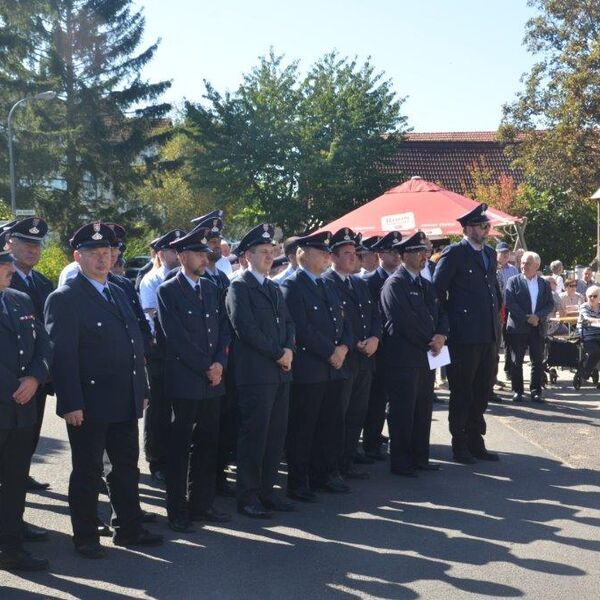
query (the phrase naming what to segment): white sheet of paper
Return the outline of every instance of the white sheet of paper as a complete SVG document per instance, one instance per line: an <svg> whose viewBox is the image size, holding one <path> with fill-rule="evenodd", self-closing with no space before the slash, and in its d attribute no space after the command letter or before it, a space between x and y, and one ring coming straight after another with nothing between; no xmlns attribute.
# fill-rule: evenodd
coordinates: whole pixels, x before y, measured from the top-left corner
<svg viewBox="0 0 600 600"><path fill-rule="evenodd" d="M432 370L445 366L451 363L449 351L447 346L443 346L439 354L434 356L432 352L428 351L427 355L430 368Z"/></svg>

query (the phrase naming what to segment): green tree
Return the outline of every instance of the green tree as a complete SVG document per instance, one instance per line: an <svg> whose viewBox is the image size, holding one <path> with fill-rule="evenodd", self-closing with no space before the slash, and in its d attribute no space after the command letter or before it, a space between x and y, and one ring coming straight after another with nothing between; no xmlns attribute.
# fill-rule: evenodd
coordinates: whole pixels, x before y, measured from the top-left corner
<svg viewBox="0 0 600 600"><path fill-rule="evenodd" d="M128 224L140 217L140 204L131 194L155 165L156 147L170 135L169 127L157 127L157 123L170 109L170 105L159 102L160 95L170 86L169 82L150 83L141 77L141 70L152 60L159 42L140 49L145 22L142 10L133 9L133 0L46 0L24 1L4 1L0 7L0 44L4 43L4 51L0 50L0 83L10 83L10 101L42 89L52 89L60 94L62 101L43 105L33 104L18 117L28 119L27 136L19 136L24 146L29 139L32 151L45 150L39 174L23 156L19 156L20 172L33 173L29 186L20 185L20 189L38 187L38 206L64 240L77 222L90 218L115 219Z"/></svg>
<svg viewBox="0 0 600 600"><path fill-rule="evenodd" d="M529 50L538 59L529 73L523 76L524 88L512 103L505 105L500 134L507 140L521 140L512 150L517 165L523 169L528 179L538 188L573 190L582 200L587 198L597 189L600 178L600 3L594 0L529 0L529 5L538 9L539 13L527 22L524 42Z"/></svg>
<svg viewBox="0 0 600 600"><path fill-rule="evenodd" d="M199 189L204 188L234 213L239 213L247 225L266 218L282 226L287 231L300 231L339 216L348 210L372 198L397 181L385 174L384 164L396 153L406 119L399 113L403 99L396 99L389 82L376 72L368 61L361 66L332 52L315 63L303 79L300 74L298 62L284 63L284 59L271 51L242 81L235 93L220 94L207 82L206 103L186 106L185 125L198 150L189 159L193 184Z"/></svg>

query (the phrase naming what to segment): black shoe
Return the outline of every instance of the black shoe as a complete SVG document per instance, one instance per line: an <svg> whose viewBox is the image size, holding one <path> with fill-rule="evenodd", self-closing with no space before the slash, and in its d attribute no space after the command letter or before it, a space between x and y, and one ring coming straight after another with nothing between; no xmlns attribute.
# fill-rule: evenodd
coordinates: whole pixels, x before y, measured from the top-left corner
<svg viewBox="0 0 600 600"><path fill-rule="evenodd" d="M391 473L395 475L406 477L414 478L418 477L415 469L403 469L391 467Z"/></svg>
<svg viewBox="0 0 600 600"><path fill-rule="evenodd" d="M500 460L498 453L490 452L485 449L475 452L471 451L471 454L478 460L488 461L492 462L496 462Z"/></svg>
<svg viewBox="0 0 600 600"><path fill-rule="evenodd" d="M78 544L75 545L75 549L78 554L83 557L89 559L98 559L106 557L106 551L99 543L93 542L92 543Z"/></svg>
<svg viewBox="0 0 600 600"><path fill-rule="evenodd" d="M314 503L318 501L318 499L315 493L307 487L302 486L294 489L288 488L287 492L287 496L292 499L304 502L310 503Z"/></svg>
<svg viewBox="0 0 600 600"><path fill-rule="evenodd" d="M531 396L531 400L532 402L544 404L545 402L541 395L539 394L534 394Z"/></svg>
<svg viewBox="0 0 600 600"><path fill-rule="evenodd" d="M367 472L358 470L351 466L350 467L342 471L342 475L344 479L366 480L371 478Z"/></svg>
<svg viewBox="0 0 600 600"><path fill-rule="evenodd" d="M151 523L155 523L157 520L157 515L153 513L150 513L146 511L142 511L141 522L146 524Z"/></svg>
<svg viewBox="0 0 600 600"><path fill-rule="evenodd" d="M428 471L439 471L440 469L440 465L436 464L428 463L424 464L417 464L416 467L417 470Z"/></svg>
<svg viewBox="0 0 600 600"><path fill-rule="evenodd" d="M518 393L514 393L512 397L512 402L519 403L523 402L523 395Z"/></svg>
<svg viewBox="0 0 600 600"><path fill-rule="evenodd" d="M36 481L32 476L28 476L26 487L26 491L40 491L48 489L51 485L48 483L44 483Z"/></svg>
<svg viewBox="0 0 600 600"><path fill-rule="evenodd" d="M37 527L33 525L23 522L22 527L23 537L24 541L29 542L37 542L46 541L48 538L48 531L42 528Z"/></svg>
<svg viewBox="0 0 600 600"><path fill-rule="evenodd" d="M492 393L490 397L489 402L496 403L500 404L503 403L503 398L499 395L495 393Z"/></svg>
<svg viewBox="0 0 600 600"><path fill-rule="evenodd" d="M262 503L256 502L251 504L245 505L238 505L238 511L239 513L248 517L258 519L268 519L273 517L273 513L265 508Z"/></svg>
<svg viewBox="0 0 600 600"><path fill-rule="evenodd" d="M227 497L235 497L236 495L234 486L229 482L225 479L221 479L217 481L216 493L218 496Z"/></svg>
<svg viewBox="0 0 600 600"><path fill-rule="evenodd" d="M168 527L172 530L179 533L195 533L196 531L192 521L184 517L179 517L177 518L168 520Z"/></svg>
<svg viewBox="0 0 600 600"><path fill-rule="evenodd" d="M279 512L295 512L295 503L288 502L277 496L273 494L269 497L261 498L261 502L264 507L268 510Z"/></svg>
<svg viewBox="0 0 600 600"><path fill-rule="evenodd" d="M159 484L164 485L166 482L166 476L164 471L158 470L151 473L151 480Z"/></svg>
<svg viewBox="0 0 600 600"><path fill-rule="evenodd" d="M375 450L365 450L365 456L372 459L372 460L379 461L385 461L387 458L387 454L380 448L379 448Z"/></svg>
<svg viewBox="0 0 600 600"><path fill-rule="evenodd" d="M152 533L144 529L140 529L137 533L131 535L127 535L116 533L113 539L114 546L159 546L163 544L164 540L163 535Z"/></svg>
<svg viewBox="0 0 600 600"><path fill-rule="evenodd" d="M207 510L203 511L190 512L190 517L192 521L199 521L213 523L225 523L231 521L231 517L228 513L222 512L218 510L211 506Z"/></svg>
<svg viewBox="0 0 600 600"><path fill-rule="evenodd" d="M38 571L47 570L49 566L48 560L35 558L28 552L19 548L19 550L0 550L0 569L12 571Z"/></svg>
<svg viewBox="0 0 600 600"><path fill-rule="evenodd" d="M354 464L369 465L374 464L375 460L366 456L362 453L358 453L354 455L353 459L352 459Z"/></svg>
<svg viewBox="0 0 600 600"><path fill-rule="evenodd" d="M475 464L477 461L473 455L467 450L463 449L464 450L454 450L453 455L454 461L463 464Z"/></svg>
<svg viewBox="0 0 600 600"><path fill-rule="evenodd" d="M346 484L345 484L342 478L338 476L333 476L322 482L317 482L314 484L311 483L311 487L319 491L330 493L349 493L352 489Z"/></svg>

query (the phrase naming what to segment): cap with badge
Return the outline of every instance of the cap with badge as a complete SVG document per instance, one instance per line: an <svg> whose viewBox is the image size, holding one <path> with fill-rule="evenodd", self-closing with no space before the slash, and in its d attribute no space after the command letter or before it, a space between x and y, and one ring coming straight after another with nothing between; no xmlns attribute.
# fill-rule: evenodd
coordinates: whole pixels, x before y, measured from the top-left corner
<svg viewBox="0 0 600 600"><path fill-rule="evenodd" d="M5 263L11 263L15 261L12 255L9 251L5 249L8 239L8 230L0 230L0 264Z"/></svg>
<svg viewBox="0 0 600 600"><path fill-rule="evenodd" d="M199 252L209 252L210 250L207 245L207 241L208 230L204 227L195 227L192 231L180 237L174 239L169 243L169 247L179 253L186 251Z"/></svg>
<svg viewBox="0 0 600 600"><path fill-rule="evenodd" d="M357 246L360 242L360 237L357 243L357 235L350 228L344 227L334 233L331 237L330 243L330 247L333 251L333 249L339 246L346 245L351 244L349 245Z"/></svg>
<svg viewBox="0 0 600 600"><path fill-rule="evenodd" d="M124 241L126 236L126 231L122 226L115 223L106 223L107 226L112 229L115 235L116 240L112 245L114 247L118 247L123 252L126 248Z"/></svg>
<svg viewBox="0 0 600 600"><path fill-rule="evenodd" d="M427 238L425 233L418 231L410 237L396 243L393 247L401 253L411 253L425 251L429 248L426 243Z"/></svg>
<svg viewBox="0 0 600 600"><path fill-rule="evenodd" d="M475 225L483 223L487 223L491 221L487 215L488 206L486 203L482 203L475 207L474 209L458 218L457 221L464 227L468 225Z"/></svg>
<svg viewBox="0 0 600 600"><path fill-rule="evenodd" d="M298 246L297 244L298 236L292 236L284 240L283 249L284 255L287 256L290 254L295 254Z"/></svg>
<svg viewBox="0 0 600 600"><path fill-rule="evenodd" d="M296 241L297 245L302 248L315 248L323 251L330 252L330 248L332 235L330 231L322 231L298 238Z"/></svg>
<svg viewBox="0 0 600 600"><path fill-rule="evenodd" d="M191 222L197 227L203 227L208 229L207 235L207 239L212 239L216 237L221 237L221 233L223 229L223 210L219 209L207 214L193 219Z"/></svg>
<svg viewBox="0 0 600 600"><path fill-rule="evenodd" d="M173 249L170 247L170 243L185 236L186 232L181 229L174 229L154 240L153 244L153 248L156 252L167 249Z"/></svg>
<svg viewBox="0 0 600 600"><path fill-rule="evenodd" d="M363 253L366 252L373 252L372 247L379 242L382 238L382 236L372 236L368 238L362 239L361 240L359 251Z"/></svg>
<svg viewBox="0 0 600 600"><path fill-rule="evenodd" d="M8 224L2 228L7 230L10 238L21 239L30 242L41 244L48 231L48 226L45 220L36 217L32 217L17 221L13 221L11 225Z"/></svg>
<svg viewBox="0 0 600 600"><path fill-rule="evenodd" d="M274 227L270 224L264 223L255 227L245 234L239 243L236 249L236 254L240 255L247 250L256 245L264 244L275 245L275 240L273 239L274 233Z"/></svg>
<svg viewBox="0 0 600 600"><path fill-rule="evenodd" d="M376 252L388 251L394 249L394 245L402 240L402 236L400 232L396 231L391 231L384 236L377 242L371 245L370 250Z"/></svg>
<svg viewBox="0 0 600 600"><path fill-rule="evenodd" d="M112 229L103 223L95 222L83 226L75 232L69 241L71 248L78 250L81 249L89 249L103 247L109 247L115 243L116 237Z"/></svg>

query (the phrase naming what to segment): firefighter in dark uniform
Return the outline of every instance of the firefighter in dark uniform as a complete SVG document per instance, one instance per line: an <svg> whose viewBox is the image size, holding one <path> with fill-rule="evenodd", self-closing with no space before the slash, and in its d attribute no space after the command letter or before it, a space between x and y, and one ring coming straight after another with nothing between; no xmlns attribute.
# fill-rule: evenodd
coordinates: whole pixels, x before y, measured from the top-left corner
<svg viewBox="0 0 600 600"><path fill-rule="evenodd" d="M103 471L103 455L106 450L112 468L106 478L113 513L111 524L115 532L113 542L118 546L160 545L163 537L143 529L138 487L139 479L138 460L139 456L138 423L148 396L144 367L144 350L142 337L137 320L122 290L107 280L112 263L111 246L115 238L113 231L103 223L93 223L81 227L69 240L80 269L78 274L49 296L45 308L46 325L54 350L52 376L57 398L57 414L65 419L71 448L72 468L69 484L69 504L76 551L85 558L102 558L105 553L99 542L97 523L98 483Z"/></svg>
<svg viewBox="0 0 600 600"><path fill-rule="evenodd" d="M373 378L368 407L363 429L363 447L365 460L357 457L362 462L371 462L375 460L385 460L386 455L382 447L383 442L382 431L385 423L387 400L387 394L385 382L385 369L382 361L383 351L381 347L375 356L375 370L376 374ZM370 245L371 250L379 254L379 265L373 272L366 274L363 278L367 282L373 302L380 308L380 292L385 281L398 267L400 263L399 253L392 246L403 238L398 231L391 231L374 244Z"/></svg>
<svg viewBox="0 0 600 600"><path fill-rule="evenodd" d="M449 336L448 343L452 362L447 368L450 391L449 422L454 457L457 462L471 464L479 460L498 461L498 455L486 449L484 441L486 426L484 415L493 387L496 361L495 344L501 298L496 275L496 252L485 243L490 227L486 204L481 204L458 220L463 227L464 239L445 248L438 262L434 275L434 285L440 299L445 306L449 321Z"/></svg>
<svg viewBox="0 0 600 600"><path fill-rule="evenodd" d="M375 363L374 355L379 345L382 329L379 307L373 300L366 282L354 274L358 264L357 251L360 246L360 237L346 227L333 234L331 241L331 251L332 267L323 274L323 278L332 282L342 302L345 317L350 324L355 343L350 349L346 358L346 365L350 375L343 385L344 434L341 445L340 468L343 478L368 479L368 474L355 468L353 464L361 432L367 412L370 391Z"/></svg>
<svg viewBox="0 0 600 600"><path fill-rule="evenodd" d="M30 298L34 306L36 318L43 322L44 305L48 296L53 290L53 286L50 280L34 269L41 257L43 240L48 232L48 227L45 221L36 217L31 217L14 223L9 229L7 247L15 259L15 272L12 277L11 288L27 294ZM38 417L34 433L34 441L32 447L32 458L38 445L44 414L47 395L52 394L52 386L47 382L39 386L36 395L36 404L38 412ZM28 480L28 491L48 489L49 484L38 482L30 476ZM38 528L32 528L31 533L35 534Z"/></svg>
<svg viewBox="0 0 600 600"><path fill-rule="evenodd" d="M240 422L237 447L237 499L239 512L253 518L269 518L273 511L289 512L295 507L275 494L274 487L285 441L288 418L289 392L294 348L295 328L279 286L268 279L274 255L273 227L267 223L254 228L243 237L235 251L240 255L245 255L249 266L231 285L226 297L226 306L234 334L232 344L233 376L236 387Z"/></svg>
<svg viewBox="0 0 600 600"><path fill-rule="evenodd" d="M388 424L390 435L390 465L392 473L404 476L416 476L416 470L437 470L439 466L429 463L429 445L435 377L435 370L430 370L427 353L438 354L444 345L448 332L447 319L431 283L420 274L427 261L427 247L425 233L417 232L411 237L396 244L395 248L400 252L403 264L384 284L381 294L381 303L384 320L384 335L383 356L389 405Z"/></svg>
<svg viewBox="0 0 600 600"><path fill-rule="evenodd" d="M25 503L26 488L32 448L38 416L36 404L36 393L39 386L43 386L47 379L51 352L47 335L40 321L36 318L34 305L26 294L9 288L14 272L13 257L6 248L7 233L3 231L0 235L0 569L17 570L42 570L48 567L48 561L33 557L23 549L23 526L22 521Z"/></svg>
<svg viewBox="0 0 600 600"><path fill-rule="evenodd" d="M202 276L208 262L208 229L198 226L188 234L172 242L171 247L177 251L181 266L177 274L158 287L158 314L165 341L165 390L172 408L172 418L168 445L167 482L167 507L169 526L175 531L186 533L194 531L193 520L212 522L227 522L231 517L213 507L216 488L220 407L224 394L223 378L230 340L230 329L223 303L223 299L217 287Z"/></svg>
<svg viewBox="0 0 600 600"><path fill-rule="evenodd" d="M296 329L296 354L293 365L293 381L291 390L287 445L288 479L288 497L307 502L316 502L315 490L337 493L348 493L350 489L339 474L340 441L343 437L342 387L348 373L345 363L347 353L354 344L350 326L344 317L343 306L334 285L320 276L329 266L331 232L321 232L299 238L297 254L299 267L295 273L282 283L281 288Z"/></svg>

